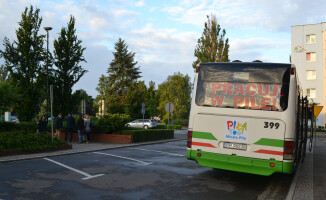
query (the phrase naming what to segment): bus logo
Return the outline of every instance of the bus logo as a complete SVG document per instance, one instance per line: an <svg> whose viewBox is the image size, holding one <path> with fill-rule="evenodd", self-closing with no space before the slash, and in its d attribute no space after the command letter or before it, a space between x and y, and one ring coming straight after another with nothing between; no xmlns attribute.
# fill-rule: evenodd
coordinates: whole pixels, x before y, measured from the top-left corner
<svg viewBox="0 0 326 200"><path fill-rule="evenodd" d="M248 120L240 118L230 118L226 120L226 129L225 138L232 141L244 142L248 140Z"/></svg>

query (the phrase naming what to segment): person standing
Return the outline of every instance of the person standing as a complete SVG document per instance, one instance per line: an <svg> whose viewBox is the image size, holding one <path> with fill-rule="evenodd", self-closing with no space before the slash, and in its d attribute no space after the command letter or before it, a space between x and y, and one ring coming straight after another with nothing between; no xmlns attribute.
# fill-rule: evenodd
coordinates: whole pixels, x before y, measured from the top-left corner
<svg viewBox="0 0 326 200"><path fill-rule="evenodd" d="M67 143L67 137L69 133L70 135L69 143L71 144L72 142L73 130L75 126L75 120L71 113L69 113L68 116L67 120L66 118L67 124L67 126L65 134L65 140Z"/></svg>
<svg viewBox="0 0 326 200"><path fill-rule="evenodd" d="M56 117L55 125L56 133L55 131L55 136L60 139L60 135L62 128L63 130L63 124L62 115L60 112L57 118Z"/></svg>
<svg viewBox="0 0 326 200"><path fill-rule="evenodd" d="M47 123L48 123L45 116L43 115L39 121L38 124L38 132L46 132L47 130Z"/></svg>
<svg viewBox="0 0 326 200"><path fill-rule="evenodd" d="M77 128L79 140L79 143L82 143L83 141L83 130L85 126L84 125L84 119L83 119L81 114L80 113L77 123Z"/></svg>
<svg viewBox="0 0 326 200"><path fill-rule="evenodd" d="M83 137L83 142L86 142L87 141L86 130L85 122L87 119L87 115L86 112L83 116L84 122Z"/></svg>
<svg viewBox="0 0 326 200"><path fill-rule="evenodd" d="M90 119L88 115L86 115L86 119L84 120L85 126L86 139L86 143L89 143L90 141L91 126L91 124Z"/></svg>

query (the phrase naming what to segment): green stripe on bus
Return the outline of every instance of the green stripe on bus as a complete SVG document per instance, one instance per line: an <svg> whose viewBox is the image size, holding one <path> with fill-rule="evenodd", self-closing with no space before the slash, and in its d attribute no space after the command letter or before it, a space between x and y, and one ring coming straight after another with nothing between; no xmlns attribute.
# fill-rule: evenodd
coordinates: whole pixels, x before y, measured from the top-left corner
<svg viewBox="0 0 326 200"><path fill-rule="evenodd" d="M187 149L187 158L190 160L194 160L198 162L202 166L234 171L261 175L268 176L272 175L274 173L281 173L292 174L291 166L292 168L292 162L290 163L280 161L255 158L243 157L235 155L226 155L214 153L193 150ZM273 162L274 167L269 166ZM198 153L200 153L200 157L198 157Z"/></svg>
<svg viewBox="0 0 326 200"><path fill-rule="evenodd" d="M204 139L213 140L217 140L212 133L207 132L203 132L193 131L192 133L192 137L195 138Z"/></svg>
<svg viewBox="0 0 326 200"><path fill-rule="evenodd" d="M259 145L269 146L278 147L284 147L284 140L275 139L261 138L260 140L254 143L254 144Z"/></svg>

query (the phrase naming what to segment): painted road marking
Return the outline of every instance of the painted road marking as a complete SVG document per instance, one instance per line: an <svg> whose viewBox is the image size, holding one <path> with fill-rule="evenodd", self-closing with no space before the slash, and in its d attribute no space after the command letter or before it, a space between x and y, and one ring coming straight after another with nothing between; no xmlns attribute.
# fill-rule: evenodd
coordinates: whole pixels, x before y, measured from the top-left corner
<svg viewBox="0 0 326 200"><path fill-rule="evenodd" d="M145 151L155 152L160 153L169 154L177 156L186 156L184 155L173 153L168 152L153 150L139 148L127 148L129 149L133 149Z"/></svg>
<svg viewBox="0 0 326 200"><path fill-rule="evenodd" d="M58 162L51 159L45 158L44 159L59 165L66 168L81 174L85 176L85 177L81 179L86 180L88 180L89 179L98 177L104 175L104 174L91 175L82 171L73 168Z"/></svg>
<svg viewBox="0 0 326 200"><path fill-rule="evenodd" d="M129 160L141 163L144 165L149 165L153 163L151 163L146 162L139 160L138 160L131 158L120 156L106 153L98 152L93 152L93 153L105 155L115 157Z"/></svg>

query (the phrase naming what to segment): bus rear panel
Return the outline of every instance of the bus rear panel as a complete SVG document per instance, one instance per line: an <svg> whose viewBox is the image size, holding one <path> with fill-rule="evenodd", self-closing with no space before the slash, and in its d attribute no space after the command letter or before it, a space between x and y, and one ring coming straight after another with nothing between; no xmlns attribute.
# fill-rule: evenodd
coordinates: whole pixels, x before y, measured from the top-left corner
<svg viewBox="0 0 326 200"><path fill-rule="evenodd" d="M206 63L200 65L195 75L194 88L189 123L187 149L187 158L195 161L203 166L234 171L264 175L270 175L276 172L283 173L292 173L293 153L293 145L295 129L296 97L297 83L296 76L290 71L294 67L290 64L250 63Z"/></svg>

